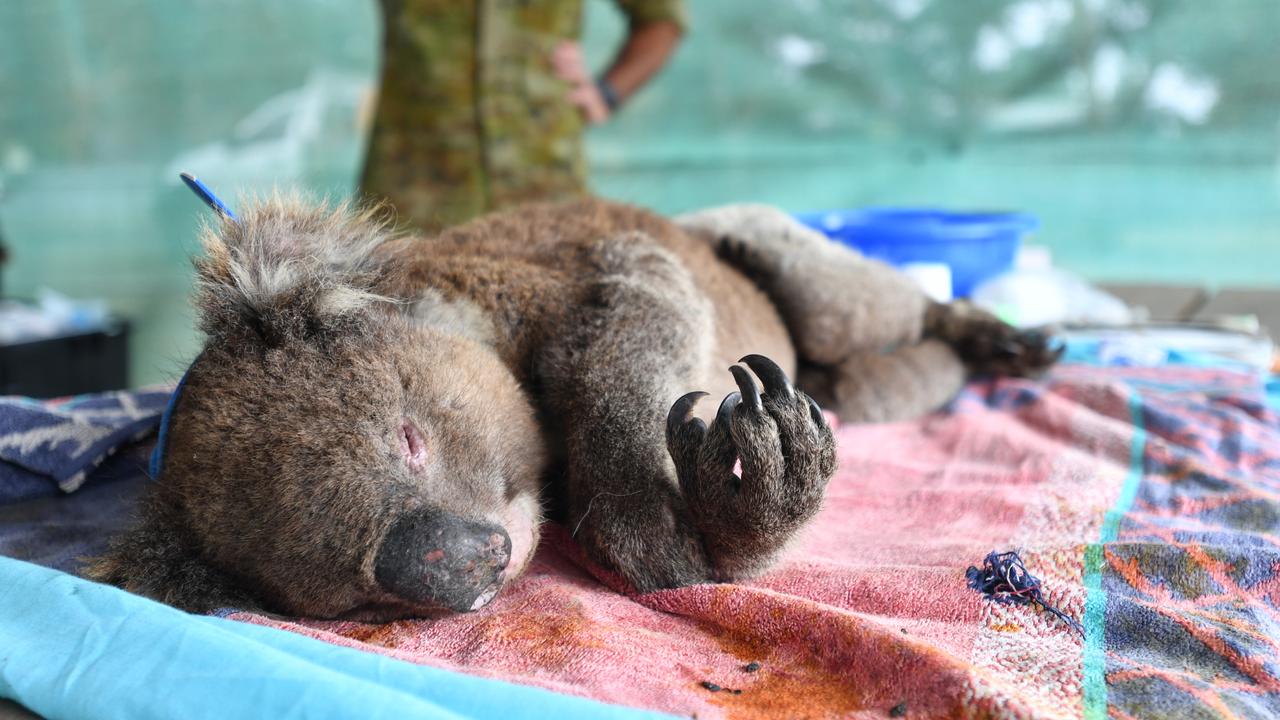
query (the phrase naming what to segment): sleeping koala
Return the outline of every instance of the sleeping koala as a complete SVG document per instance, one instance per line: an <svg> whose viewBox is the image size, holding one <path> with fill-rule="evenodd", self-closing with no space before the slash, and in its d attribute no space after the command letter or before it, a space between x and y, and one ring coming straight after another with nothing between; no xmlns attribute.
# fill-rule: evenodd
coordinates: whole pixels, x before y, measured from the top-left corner
<svg viewBox="0 0 1280 720"><path fill-rule="evenodd" d="M898 420L931 411L951 398L970 374L1034 374L1058 358L1042 334L1020 332L966 305L931 303L910 280L763 206L734 206L668 220L637 208L592 199L517 208L424 238L392 236L374 212L321 208L277 197L205 231L196 302L206 340L176 399L163 442L164 465L142 506L139 523L89 566L89 576L197 613L225 606L258 608L301 616L379 621L481 608L530 563L544 517L561 522L594 561L621 574L639 591L745 578L762 571L818 509L836 464L833 436L814 398L849 422Z"/></svg>

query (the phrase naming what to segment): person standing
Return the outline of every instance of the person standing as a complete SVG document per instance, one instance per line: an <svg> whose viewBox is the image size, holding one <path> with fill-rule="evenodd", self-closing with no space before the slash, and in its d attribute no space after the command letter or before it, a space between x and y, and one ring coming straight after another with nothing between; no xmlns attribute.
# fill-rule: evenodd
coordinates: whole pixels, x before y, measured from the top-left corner
<svg viewBox="0 0 1280 720"><path fill-rule="evenodd" d="M569 198L586 192L582 137L584 125L602 123L663 67L684 34L684 16L680 0L614 0L628 19L628 35L609 68L596 80L586 71L577 38L582 25L582 0L381 0L384 22L382 83L360 187L367 197L389 200L402 220L428 232L464 221L491 210L525 201Z"/></svg>

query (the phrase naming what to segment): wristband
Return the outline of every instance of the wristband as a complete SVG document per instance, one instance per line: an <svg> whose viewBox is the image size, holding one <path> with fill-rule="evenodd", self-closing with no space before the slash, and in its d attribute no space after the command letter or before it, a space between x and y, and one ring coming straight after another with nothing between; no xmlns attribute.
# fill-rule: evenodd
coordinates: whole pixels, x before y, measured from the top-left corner
<svg viewBox="0 0 1280 720"><path fill-rule="evenodd" d="M603 77L596 80L596 86L610 112L614 112L619 106L621 101L616 90L608 80Z"/></svg>

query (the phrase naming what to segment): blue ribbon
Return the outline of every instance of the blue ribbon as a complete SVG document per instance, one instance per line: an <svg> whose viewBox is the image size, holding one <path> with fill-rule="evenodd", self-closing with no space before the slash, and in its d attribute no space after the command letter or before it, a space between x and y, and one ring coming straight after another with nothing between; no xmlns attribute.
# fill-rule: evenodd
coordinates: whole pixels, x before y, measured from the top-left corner
<svg viewBox="0 0 1280 720"><path fill-rule="evenodd" d="M172 415L190 373L190 365L177 384L162 414L158 430L157 443L150 457L149 469L152 480L157 480L163 468ZM202 201L218 214L238 223L238 218L230 208L224 203L203 183L191 173L182 172L179 177Z"/></svg>

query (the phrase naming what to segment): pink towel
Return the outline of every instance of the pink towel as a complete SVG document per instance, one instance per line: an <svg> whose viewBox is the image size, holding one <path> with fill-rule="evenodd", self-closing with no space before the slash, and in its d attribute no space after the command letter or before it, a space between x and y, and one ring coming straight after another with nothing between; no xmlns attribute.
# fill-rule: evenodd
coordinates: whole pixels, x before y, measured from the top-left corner
<svg viewBox="0 0 1280 720"><path fill-rule="evenodd" d="M691 587L636 596L621 581L587 562L564 528L549 525L531 569L482 611L435 621L403 621L382 625L292 620L238 612L231 617L428 664L631 706L702 718L948 716L1075 717L1080 715L1085 682L1085 641L1062 621L1033 606L997 605L966 587L965 571L993 550L1017 549L1031 572L1043 580L1046 599L1077 620L1086 615L1086 546L1098 542L1105 517L1118 503L1134 464L1133 388L1103 371L1066 367L1049 384L1015 380L972 387L951 412L908 423L838 427L840 469L830 485L824 509L772 571L752 582Z"/></svg>

